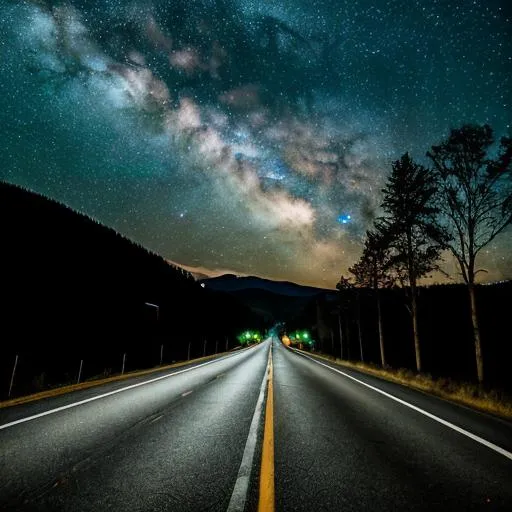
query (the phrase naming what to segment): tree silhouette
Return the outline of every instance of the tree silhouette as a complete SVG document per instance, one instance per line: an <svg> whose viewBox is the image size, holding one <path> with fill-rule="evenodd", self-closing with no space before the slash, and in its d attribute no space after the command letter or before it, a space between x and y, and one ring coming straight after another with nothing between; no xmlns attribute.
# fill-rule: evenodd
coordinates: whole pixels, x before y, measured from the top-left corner
<svg viewBox="0 0 512 512"><path fill-rule="evenodd" d="M382 367L386 367L382 321L380 288L389 287L393 282L393 278L390 271L391 259L387 234L377 230L373 231L367 230L364 248L361 257L355 265L349 268L349 272L354 276L356 285L363 288L372 288L375 294L377 306L378 327L381 362Z"/></svg>
<svg viewBox="0 0 512 512"><path fill-rule="evenodd" d="M401 285L409 291L409 300L408 309L411 314L417 371L421 372L422 368L418 322L418 279L439 268L437 264L446 238L444 232L435 222L435 216L438 210L434 205L434 198L436 190L434 177L431 172L422 166L415 163L406 152L401 158L393 163L392 172L383 191L384 199L382 205L385 215L377 220L376 224L382 232L387 232L391 253L391 264Z"/></svg>
<svg viewBox="0 0 512 512"><path fill-rule="evenodd" d="M480 270L475 269L476 259L481 250L499 235L512 221L512 137L502 137L497 157L493 159L489 155L494 143L493 132L490 126L465 125L461 128L452 130L447 140L437 146L433 146L426 155L432 160L439 184L438 198L441 211L438 220L439 226L447 230L453 238L447 246L457 261L469 292L478 381L483 384L484 377L483 358L475 292L475 277Z"/></svg>

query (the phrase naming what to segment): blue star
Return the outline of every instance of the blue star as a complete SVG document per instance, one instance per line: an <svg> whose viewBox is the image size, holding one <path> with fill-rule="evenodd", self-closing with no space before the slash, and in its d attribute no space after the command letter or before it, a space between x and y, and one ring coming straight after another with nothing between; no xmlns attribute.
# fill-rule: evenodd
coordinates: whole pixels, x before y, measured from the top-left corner
<svg viewBox="0 0 512 512"><path fill-rule="evenodd" d="M342 214L337 218L337 222L338 222L341 224L348 224L352 219L350 214Z"/></svg>

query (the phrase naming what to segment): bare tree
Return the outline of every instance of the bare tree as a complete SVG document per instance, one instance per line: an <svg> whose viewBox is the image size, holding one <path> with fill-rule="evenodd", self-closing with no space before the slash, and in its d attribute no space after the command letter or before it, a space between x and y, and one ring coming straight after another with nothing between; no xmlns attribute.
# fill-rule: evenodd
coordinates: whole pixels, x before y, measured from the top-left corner
<svg viewBox="0 0 512 512"><path fill-rule="evenodd" d="M361 362L364 362L364 356L362 335L361 314L361 287L355 285L354 279L350 277L346 277L342 275L339 282L335 285L340 294L340 310L338 318L339 322L340 340L341 345L342 334L341 321L341 312L344 311L355 317L357 329L357 333L360 357Z"/></svg>
<svg viewBox="0 0 512 512"><path fill-rule="evenodd" d="M378 327L381 362L382 367L387 367L385 356L381 306L380 289L391 285L393 281L390 271L390 260L389 245L385 235L377 230L373 231L368 230L366 234L365 244L362 256L359 260L353 267L349 268L349 272L354 276L356 286L374 289L377 305Z"/></svg>
<svg viewBox="0 0 512 512"><path fill-rule="evenodd" d="M346 327L347 354L347 358L350 359L350 318L354 311L354 302L355 288L351 278L342 275L339 282L335 285L339 293L339 299L338 320L340 344L340 358L343 359L343 343L342 324L341 317L344 316L344 323ZM359 342L361 358L362 361L362 347L360 335L360 317L356 315L356 321L358 326Z"/></svg>
<svg viewBox="0 0 512 512"><path fill-rule="evenodd" d="M432 160L439 184L439 202L441 213L438 218L439 225L448 230L452 237L448 247L458 263L464 281L468 287L471 311L478 381L483 384L484 370L481 341L475 292L475 277L481 270L476 269L476 260L481 250L497 237L512 221L512 137L503 137L495 158L490 157L494 143L493 131L490 126L465 125L461 128L452 130L448 138L438 146L433 146L426 155Z"/></svg>

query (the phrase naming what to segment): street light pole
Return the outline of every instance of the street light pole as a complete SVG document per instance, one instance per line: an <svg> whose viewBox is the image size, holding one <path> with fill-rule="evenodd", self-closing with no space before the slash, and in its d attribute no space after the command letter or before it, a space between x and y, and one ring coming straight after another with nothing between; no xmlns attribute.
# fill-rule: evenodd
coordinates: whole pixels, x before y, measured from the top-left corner
<svg viewBox="0 0 512 512"><path fill-rule="evenodd" d="M156 309L156 318L158 324L159 318L159 306L155 304L147 302L145 302L145 305L152 307Z"/></svg>

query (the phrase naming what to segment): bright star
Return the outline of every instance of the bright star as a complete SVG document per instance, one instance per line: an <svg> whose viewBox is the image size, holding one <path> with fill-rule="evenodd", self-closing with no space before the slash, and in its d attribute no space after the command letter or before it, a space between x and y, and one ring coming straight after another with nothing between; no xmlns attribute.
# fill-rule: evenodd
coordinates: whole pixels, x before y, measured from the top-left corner
<svg viewBox="0 0 512 512"><path fill-rule="evenodd" d="M341 214L337 219L337 221L341 224L347 224L352 220L351 215L347 214Z"/></svg>

